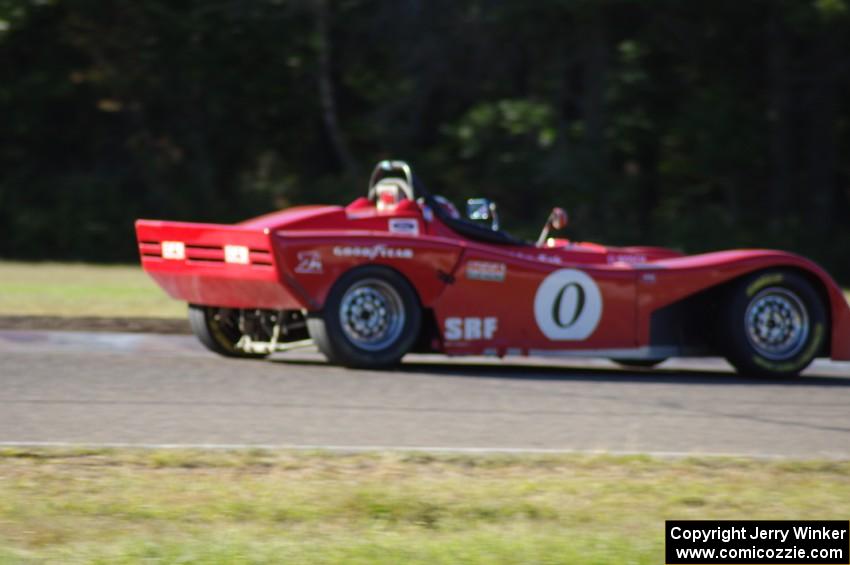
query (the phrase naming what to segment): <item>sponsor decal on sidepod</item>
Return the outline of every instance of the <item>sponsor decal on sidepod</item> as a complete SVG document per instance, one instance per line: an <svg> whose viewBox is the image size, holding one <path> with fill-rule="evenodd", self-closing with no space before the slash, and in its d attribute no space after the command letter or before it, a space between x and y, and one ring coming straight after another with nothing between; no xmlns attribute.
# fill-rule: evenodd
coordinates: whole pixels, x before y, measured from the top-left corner
<svg viewBox="0 0 850 565"><path fill-rule="evenodd" d="M444 336L447 341L492 339L498 328L498 318L490 316L491 317L452 317L446 318L444 325Z"/></svg>
<svg viewBox="0 0 850 565"><path fill-rule="evenodd" d="M298 263L294 270L298 273L305 274L321 274L323 271L323 264L321 258L320 252L316 251L302 251L297 254Z"/></svg>
<svg viewBox="0 0 850 565"><path fill-rule="evenodd" d="M419 224L416 219L408 218L395 218L389 220L389 232L395 233L413 235L419 235Z"/></svg>
<svg viewBox="0 0 850 565"><path fill-rule="evenodd" d="M576 269L559 269L548 275L539 286L535 296L534 307L535 320L542 333L551 340L583 340L590 336L596 328L602 315L603 303L601 293L597 284L588 274Z"/></svg>
<svg viewBox="0 0 850 565"><path fill-rule="evenodd" d="M614 254L608 256L607 261L610 264L621 262L629 264L636 264L645 263L647 259L645 255L639 254Z"/></svg>
<svg viewBox="0 0 850 565"><path fill-rule="evenodd" d="M469 261L466 265L466 278L473 280L477 280L499 282L504 282L507 269L505 263L484 261Z"/></svg>

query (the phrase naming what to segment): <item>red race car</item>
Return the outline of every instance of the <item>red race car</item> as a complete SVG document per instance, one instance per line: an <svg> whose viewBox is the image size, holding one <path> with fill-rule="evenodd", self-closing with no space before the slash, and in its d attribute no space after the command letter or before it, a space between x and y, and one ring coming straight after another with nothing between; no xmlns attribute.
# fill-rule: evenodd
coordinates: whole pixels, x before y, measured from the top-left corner
<svg viewBox="0 0 850 565"><path fill-rule="evenodd" d="M138 220L136 230L143 267L172 297L188 302L191 326L204 346L225 356L260 357L314 342L332 363L355 367L384 367L398 363L407 352L436 352L452 355L598 356L631 365L652 366L672 356L723 355L743 374L796 375L819 356L850 361L850 309L835 281L815 263L793 254L767 250L736 250L686 256L674 250L652 247L611 247L548 237L550 231L566 225L566 213L556 207L536 243L524 242L499 229L496 205L485 199L470 199L465 219L447 199L427 192L404 161L382 161L371 177L367 195L346 206L300 206L230 225Z"/></svg>

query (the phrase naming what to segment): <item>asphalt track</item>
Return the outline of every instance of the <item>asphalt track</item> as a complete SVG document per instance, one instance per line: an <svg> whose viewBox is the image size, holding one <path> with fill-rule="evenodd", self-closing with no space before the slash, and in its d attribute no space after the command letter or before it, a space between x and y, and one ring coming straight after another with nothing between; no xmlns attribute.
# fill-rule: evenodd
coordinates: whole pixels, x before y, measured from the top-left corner
<svg viewBox="0 0 850 565"><path fill-rule="evenodd" d="M451 451L590 451L665 454L725 454L805 458L822 457L850 459L850 364L819 361L800 379L768 380L736 376L722 360L670 361L654 371L622 370L602 360L544 360L450 359L438 356L411 356L395 371L355 371L329 366L314 352L290 352L266 361L227 360L206 352L189 336L52 332L0 331L0 445L81 444L87 445L320 447L334 449L429 449Z"/></svg>

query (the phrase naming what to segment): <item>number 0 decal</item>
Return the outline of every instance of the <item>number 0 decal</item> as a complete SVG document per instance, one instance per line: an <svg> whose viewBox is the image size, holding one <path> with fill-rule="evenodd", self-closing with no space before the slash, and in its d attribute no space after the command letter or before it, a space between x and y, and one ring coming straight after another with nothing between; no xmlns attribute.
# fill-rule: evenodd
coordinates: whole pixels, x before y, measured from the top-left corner
<svg viewBox="0 0 850 565"><path fill-rule="evenodd" d="M599 287L589 275L576 269L560 269L548 275L540 285L535 295L534 310L537 325L545 336L552 340L583 340L590 336L596 328L601 317L603 304Z"/></svg>

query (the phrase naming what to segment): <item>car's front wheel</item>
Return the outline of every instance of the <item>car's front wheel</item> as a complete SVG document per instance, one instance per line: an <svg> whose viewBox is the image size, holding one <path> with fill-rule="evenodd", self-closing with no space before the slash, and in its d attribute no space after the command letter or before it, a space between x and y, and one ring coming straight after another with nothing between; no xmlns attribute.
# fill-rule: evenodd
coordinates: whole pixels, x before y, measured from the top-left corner
<svg viewBox="0 0 850 565"><path fill-rule="evenodd" d="M351 367L378 368L395 365L410 350L417 338L421 323L421 307L416 293L402 276L390 269L378 266L363 266L348 272L337 281L330 291L322 311L308 317L307 324L310 335L322 353L333 363Z"/></svg>
<svg viewBox="0 0 850 565"><path fill-rule="evenodd" d="M771 270L757 273L740 280L732 287L719 321L717 333L727 359L740 373L767 376L791 376L799 374L823 351L828 335L828 315L823 299L810 281L798 273L781 270Z"/></svg>

